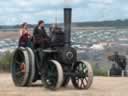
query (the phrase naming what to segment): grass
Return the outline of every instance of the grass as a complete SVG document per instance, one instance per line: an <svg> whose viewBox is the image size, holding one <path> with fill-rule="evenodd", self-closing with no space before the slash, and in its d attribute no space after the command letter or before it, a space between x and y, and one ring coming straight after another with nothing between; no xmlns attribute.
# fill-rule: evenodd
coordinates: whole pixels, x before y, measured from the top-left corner
<svg viewBox="0 0 128 96"><path fill-rule="evenodd" d="M107 76L107 71L105 70L99 69L101 70L93 69L94 75L97 76Z"/></svg>
<svg viewBox="0 0 128 96"><path fill-rule="evenodd" d="M107 76L108 74L107 75L108 70L109 69L104 66L100 67L98 67L95 65L91 66L93 67L93 71L95 76Z"/></svg>
<svg viewBox="0 0 128 96"><path fill-rule="evenodd" d="M11 53L8 51L6 52L1 56L0 61L0 72L10 72L10 66L12 59L12 53Z"/></svg>

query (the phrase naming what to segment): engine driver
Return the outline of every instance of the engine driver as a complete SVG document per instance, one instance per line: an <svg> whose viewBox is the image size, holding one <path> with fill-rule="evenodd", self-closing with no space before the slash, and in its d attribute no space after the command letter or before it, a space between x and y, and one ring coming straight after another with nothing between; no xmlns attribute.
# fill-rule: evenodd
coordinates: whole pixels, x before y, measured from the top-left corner
<svg viewBox="0 0 128 96"><path fill-rule="evenodd" d="M44 62L44 60L46 57L45 53L42 52L42 49L45 49L49 47L49 38L45 30L45 25L43 20L41 20L37 23L39 24L35 27L33 35L33 46L35 50L36 48L37 52L35 53L37 57L35 57L39 59L37 60L38 62L37 61L38 66L37 64L38 69L40 69L40 73L43 74L44 74L45 71L41 69L45 68L44 69L46 68Z"/></svg>
<svg viewBox="0 0 128 96"><path fill-rule="evenodd" d="M34 36L33 40L34 38L34 49L41 48L45 49L45 47L46 49L49 45L48 41L49 43L49 38L45 30L45 25L43 20L41 20L37 23L39 24L35 27L33 35Z"/></svg>

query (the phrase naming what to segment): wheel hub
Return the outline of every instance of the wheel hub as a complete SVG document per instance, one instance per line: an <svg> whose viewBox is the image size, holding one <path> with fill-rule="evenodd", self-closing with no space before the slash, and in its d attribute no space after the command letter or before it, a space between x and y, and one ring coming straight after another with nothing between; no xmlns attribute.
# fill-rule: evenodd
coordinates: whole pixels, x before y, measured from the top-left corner
<svg viewBox="0 0 128 96"><path fill-rule="evenodd" d="M22 63L20 66L21 72L24 73L26 72L26 67L25 63Z"/></svg>

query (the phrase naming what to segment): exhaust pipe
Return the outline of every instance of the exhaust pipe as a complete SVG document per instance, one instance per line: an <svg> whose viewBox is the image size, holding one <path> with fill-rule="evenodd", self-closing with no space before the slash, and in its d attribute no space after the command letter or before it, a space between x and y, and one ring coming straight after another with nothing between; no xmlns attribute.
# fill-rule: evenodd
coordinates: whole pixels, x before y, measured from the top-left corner
<svg viewBox="0 0 128 96"><path fill-rule="evenodd" d="M72 19L71 21L72 17L72 8L64 8L64 25L65 39L65 47L70 47L71 45L71 25Z"/></svg>

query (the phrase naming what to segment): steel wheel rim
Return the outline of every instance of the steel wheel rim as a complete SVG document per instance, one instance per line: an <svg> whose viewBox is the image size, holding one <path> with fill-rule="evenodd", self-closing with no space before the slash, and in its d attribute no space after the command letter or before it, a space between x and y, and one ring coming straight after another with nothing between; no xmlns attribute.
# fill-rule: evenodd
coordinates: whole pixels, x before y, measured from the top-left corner
<svg viewBox="0 0 128 96"><path fill-rule="evenodd" d="M29 63L31 64L29 64L31 67L31 73L29 83L31 84L33 82L35 75L35 56L32 50L33 49L31 49L27 47L26 49L29 55L29 61L30 59Z"/></svg>
<svg viewBox="0 0 128 96"><path fill-rule="evenodd" d="M12 74L12 78L16 86L24 86L28 85L27 80L28 82L29 74L29 63L28 58L29 60L28 55L25 49L23 48L17 48L15 52L14 52L12 65L11 69L13 70L11 70ZM24 68L20 68L23 66L24 66Z"/></svg>
<svg viewBox="0 0 128 96"><path fill-rule="evenodd" d="M50 66L47 66L45 76L44 74L44 79L41 79L45 82L43 82L46 88L53 90L55 90L61 87L61 86L63 82L63 71L62 67L58 61L54 60L52 60L48 61L52 63L51 64L49 63L46 64ZM52 78L49 78L50 77Z"/></svg>
<svg viewBox="0 0 128 96"><path fill-rule="evenodd" d="M93 70L90 70L90 66L88 66L89 63L84 61L81 61L77 62L74 68L74 71L72 71L76 73L75 74L77 75L72 77L72 82L76 88L81 89L88 89L90 86L92 82L93 71L92 73L91 71ZM91 79L90 77L91 75Z"/></svg>
<svg viewBox="0 0 128 96"><path fill-rule="evenodd" d="M26 66L25 63L25 58L22 52L21 51L17 51L17 54L14 55L14 59L13 64L15 64L15 76L18 83L22 83L22 82L24 79L26 69L25 66ZM20 67L24 66L24 68L22 68Z"/></svg>
<svg viewBox="0 0 128 96"><path fill-rule="evenodd" d="M47 70L49 70L45 75L45 79L46 77L45 81L47 85L48 89L49 87L54 88L56 85L57 79L58 73L57 75L57 70L54 64L51 64L53 63L49 61L48 63ZM52 66L51 67L51 65L52 65Z"/></svg>

